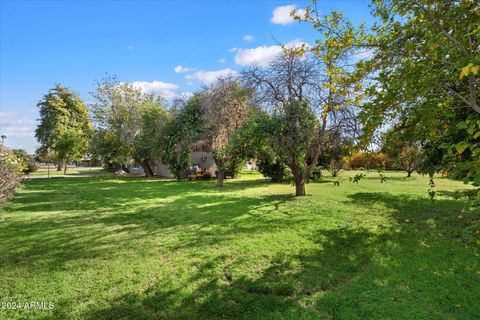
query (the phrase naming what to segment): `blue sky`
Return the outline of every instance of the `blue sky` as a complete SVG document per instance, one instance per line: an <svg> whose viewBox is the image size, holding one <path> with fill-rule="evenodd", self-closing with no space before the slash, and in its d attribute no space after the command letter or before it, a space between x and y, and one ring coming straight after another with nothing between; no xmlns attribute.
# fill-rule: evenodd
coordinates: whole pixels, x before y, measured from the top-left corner
<svg viewBox="0 0 480 320"><path fill-rule="evenodd" d="M251 64L265 64L279 52L278 43L313 42L317 35L309 25L294 23L287 17L291 7L304 8L310 1L88 1L8 1L2 0L0 6L0 132L8 137L4 142L10 148L23 148L32 153L37 146L34 136L38 115L36 105L45 93L58 82L77 92L88 104L95 80L100 80L107 74L117 75L122 81L132 82L147 92L151 92L171 98L177 95L194 91L220 74L238 71ZM340 10L355 23L371 22L367 0L349 1L319 1L318 8L323 14L333 10Z"/></svg>

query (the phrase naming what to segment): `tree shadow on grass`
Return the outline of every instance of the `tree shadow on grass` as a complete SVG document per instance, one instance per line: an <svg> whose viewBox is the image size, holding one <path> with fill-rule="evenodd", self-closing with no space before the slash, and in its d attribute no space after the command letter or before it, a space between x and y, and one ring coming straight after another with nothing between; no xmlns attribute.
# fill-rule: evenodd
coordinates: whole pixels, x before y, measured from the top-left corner
<svg viewBox="0 0 480 320"><path fill-rule="evenodd" d="M322 249L314 252L292 256L280 254L273 257L269 267L256 274L240 274L237 269L243 262L241 257L233 261L226 256L222 255L197 265L198 272L194 273L182 282L174 283L168 281L158 283L144 291L124 295L113 301L105 308L92 308L87 319L105 319L109 318L122 319L275 319L284 318L319 319L329 315L321 310L299 303L304 296L312 296L320 292L332 290L349 280L354 272L362 269L371 258L371 248L367 245L371 235L363 230L355 232L345 229L324 231L320 237L328 240L322 243ZM185 288L196 287L193 291Z"/></svg>
<svg viewBox="0 0 480 320"><path fill-rule="evenodd" d="M181 197L193 194L210 195L215 196L219 193L233 193L243 190L267 186L268 182L264 180L230 181L222 188L216 187L214 181L197 181L153 180L137 178L119 178L113 179L95 178L82 180L76 179L65 179L60 181L48 180L35 180L28 182L26 188L27 192L17 194L14 200L16 206L11 206L6 210L17 210L27 211L32 213L58 211L70 212L80 209L84 210L109 209L120 209L135 201L143 201L167 199L171 197Z"/></svg>
<svg viewBox="0 0 480 320"><path fill-rule="evenodd" d="M388 228L369 229L345 227L334 229L324 229L320 226L310 237L317 244L316 248L295 254L279 254L272 258L267 267L262 268L256 273L241 271L245 261L241 256L231 257L220 255L196 266L196 271L188 278L176 283L171 280L161 281L142 292L133 292L111 301L104 307L93 307L86 317L91 319L280 319L473 319L480 314L480 280L476 274L480 266L479 259L472 254L475 250L467 240L457 237L471 220L478 219L479 212L470 210L468 203L442 199L433 203L428 200L384 193L358 193L349 195L351 203L366 207L374 205L385 207L396 223ZM457 212L463 212L467 217L458 222ZM217 235L228 238L228 233Z"/></svg>
<svg viewBox="0 0 480 320"><path fill-rule="evenodd" d="M0 240L3 244L2 267L26 267L33 266L50 270L63 269L66 262L74 260L87 260L100 258L113 259L118 248L135 250L136 242L151 238L183 235L174 242L163 244L163 249L173 251L193 246L206 246L227 241L242 233L252 234L266 232L278 226L267 219L269 214L276 211L281 204L290 201L293 197L289 195L242 197L227 193L215 194L213 189L206 193L197 185L180 185L176 183L170 185L140 184L143 190L133 189L133 199L137 197L154 198L157 193L162 194L165 201L149 206L126 206L120 200L101 204L97 202L98 191L87 192L82 200L70 199L60 203L57 199L51 199L53 211L63 211L77 204L82 211L91 207L92 211L88 211L55 217L8 220L0 225ZM18 208L31 214L35 214L36 210L49 211L50 205L36 202L37 193L19 199ZM126 192L120 188L116 191L108 182L95 185L98 189L107 188L113 199L123 199ZM255 221L247 225L234 221L240 216ZM55 197L59 197L65 189L57 189ZM229 232L221 232L227 228Z"/></svg>

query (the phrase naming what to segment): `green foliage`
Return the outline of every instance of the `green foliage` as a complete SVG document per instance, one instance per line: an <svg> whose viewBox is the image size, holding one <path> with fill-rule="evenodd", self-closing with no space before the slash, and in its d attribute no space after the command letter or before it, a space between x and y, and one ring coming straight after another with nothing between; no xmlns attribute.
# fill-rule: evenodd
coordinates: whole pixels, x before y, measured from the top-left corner
<svg viewBox="0 0 480 320"><path fill-rule="evenodd" d="M92 129L87 107L77 94L66 88L58 84L56 87L50 90L37 105L39 109L40 119L40 123L35 132L35 136L40 144L39 153L45 154L51 151L57 151L57 143L62 135L67 130L76 130L81 135L87 138L90 136Z"/></svg>
<svg viewBox="0 0 480 320"><path fill-rule="evenodd" d="M309 180L312 181L319 181L322 177L322 170L321 166L316 166L311 172ZM335 171L331 170L331 172L330 170L332 176L335 177L337 176L339 171ZM335 176L332 172L336 173Z"/></svg>
<svg viewBox="0 0 480 320"><path fill-rule="evenodd" d="M355 136L356 125L347 125L355 122L354 108L358 106L362 96L362 74L355 72L352 61L358 52L358 46L368 40L361 25L357 28L339 12L334 11L321 17L315 5L306 7L304 14L298 15L294 10L291 14L296 20L309 23L317 32L318 36L313 46L284 46L284 56L271 63L270 68L262 71L257 68L250 72L250 81L257 90L267 110L271 110L278 123L279 130L275 135L273 143L276 148L276 152L286 159L286 163L292 172L296 189L296 195L301 196L305 195L305 185L320 156L327 146L327 133L334 130L350 131L346 135ZM336 173L338 161L334 164Z"/></svg>
<svg viewBox="0 0 480 320"><path fill-rule="evenodd" d="M277 154L294 164L296 170L301 171L307 170L310 150L316 139L316 134L320 124L308 102L304 101L291 101L284 106L282 113L272 115L272 126L276 128L275 136L272 136L272 140L273 146L276 150Z"/></svg>
<svg viewBox="0 0 480 320"><path fill-rule="evenodd" d="M285 163L280 162L276 159L272 160L268 158L257 161L258 170L262 173L262 175L268 178L273 182L281 182L285 180L287 172Z"/></svg>
<svg viewBox="0 0 480 320"><path fill-rule="evenodd" d="M390 160L387 155L381 152L376 151L366 152L359 151L353 153L349 156L345 158L349 168L354 169L366 169L368 170L375 169L379 170L388 168Z"/></svg>
<svg viewBox="0 0 480 320"><path fill-rule="evenodd" d="M140 124L141 132L135 137L133 154L132 155L136 162L147 164L154 160L160 159L162 152L162 146L164 142L163 130L168 120L170 115L160 101L155 101L152 96L146 100L145 104L140 113Z"/></svg>
<svg viewBox="0 0 480 320"><path fill-rule="evenodd" d="M337 131L329 133L325 135L325 146L318 160L318 165L328 170L333 177L336 177L341 171L344 168L346 160L352 151L354 143L351 138L347 137L342 137L341 132ZM357 166L362 168L363 165ZM320 170L317 171L321 172Z"/></svg>
<svg viewBox="0 0 480 320"><path fill-rule="evenodd" d="M163 100L150 94L145 94L132 84L121 82L116 77L110 77L98 82L94 95L95 100L92 106L96 129L92 151L94 155L102 158L106 163L115 164L122 166L134 160L138 161L142 166L147 176L154 175L149 162L160 155L160 148L157 144L161 143L160 135L167 117Z"/></svg>
<svg viewBox="0 0 480 320"><path fill-rule="evenodd" d="M34 156L27 153L27 151L23 149L12 149L13 154L19 159L23 162L24 166L23 173L26 174L37 171L38 167L34 159Z"/></svg>
<svg viewBox="0 0 480 320"><path fill-rule="evenodd" d="M204 127L202 113L200 107L198 94L189 99L183 108L166 123L162 135L164 140L162 144L161 155L162 162L166 165L168 165L170 170L175 176L178 179L182 178L187 168L191 161L191 153L193 144L199 140Z"/></svg>
<svg viewBox="0 0 480 320"><path fill-rule="evenodd" d="M144 101L144 97L139 89L130 84L121 82L116 77L110 77L98 82L96 90L93 95L94 99L92 106L92 112L96 130L100 132L94 140L99 146L92 146L93 150L97 149L106 152L98 155L103 157L105 161L112 157L114 153L114 158L121 163L127 163L131 160L134 149L135 136L140 132L140 113Z"/></svg>
<svg viewBox="0 0 480 320"><path fill-rule="evenodd" d="M0 206L3 206L8 200L12 198L14 194L17 189L21 184L21 176L22 172L26 169L24 162L19 158L15 154L15 153L7 149L0 145Z"/></svg>
<svg viewBox="0 0 480 320"><path fill-rule="evenodd" d="M107 129L101 128L96 128L92 137L90 148L90 153L93 159L99 159L103 162L106 167L112 170L119 168L122 162L123 157L117 149L120 144L118 140L119 137L111 131Z"/></svg>
<svg viewBox="0 0 480 320"><path fill-rule="evenodd" d="M12 170L17 173L19 174L23 172L26 170L26 166L23 160L16 155L16 153L0 145L0 159L5 167Z"/></svg>
<svg viewBox="0 0 480 320"><path fill-rule="evenodd" d="M75 129L67 129L60 135L56 143L56 149L58 158L63 160L66 162L80 159L84 155L87 150L88 146L88 142L82 131ZM67 168L65 164L65 173Z"/></svg>
<svg viewBox="0 0 480 320"><path fill-rule="evenodd" d="M371 44L375 49L372 59L358 66L372 73L372 86L367 90L371 101L364 106L360 116L365 126L365 135L372 135L385 124L400 124L412 132L411 139L423 147L424 159L419 167L422 172L431 174L436 171L445 171L457 174L462 171L466 182L473 181L478 178L480 158L479 153L475 151L480 142L476 123L479 117L478 94L479 83L478 66L480 62L478 53L480 27L478 23L480 16L477 2L467 0L455 1L421 2L397 0L375 1L373 13L382 21L373 28L376 34Z"/></svg>
<svg viewBox="0 0 480 320"><path fill-rule="evenodd" d="M242 142L235 144L234 140L238 140L235 137L248 120L249 112L249 101L251 97L252 90L242 86L236 81L230 78L219 78L215 82L208 86L206 86L201 94L200 101L203 116L204 130L203 135L211 149L213 157L218 171L217 178L217 182L218 186L223 186L224 172L238 172L245 161L241 154L240 149Z"/></svg>

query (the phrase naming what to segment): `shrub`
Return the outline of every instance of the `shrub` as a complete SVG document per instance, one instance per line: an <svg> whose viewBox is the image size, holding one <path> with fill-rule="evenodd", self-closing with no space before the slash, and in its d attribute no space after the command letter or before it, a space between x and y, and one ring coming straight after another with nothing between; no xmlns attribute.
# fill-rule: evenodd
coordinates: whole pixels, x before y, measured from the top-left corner
<svg viewBox="0 0 480 320"><path fill-rule="evenodd" d="M26 170L25 168L24 173L28 174L29 173L34 172L38 170L38 166L36 162L34 161L28 161L24 164L26 165Z"/></svg>
<svg viewBox="0 0 480 320"><path fill-rule="evenodd" d="M208 171L207 171L202 175L202 179L205 180L210 180L212 178L212 174Z"/></svg>
<svg viewBox="0 0 480 320"><path fill-rule="evenodd" d="M285 180L286 176L288 173L286 170L285 164L283 162L275 160L271 161L267 160L259 160L257 164L259 170L262 174L264 176L268 178L273 182L280 182Z"/></svg>
<svg viewBox="0 0 480 320"><path fill-rule="evenodd" d="M39 170L38 169L38 167L34 159L34 156L29 154L23 149L12 149L10 152L14 155L15 155L17 159L21 161L23 165L22 168L22 172L25 174Z"/></svg>
<svg viewBox="0 0 480 320"><path fill-rule="evenodd" d="M312 171L309 178L312 181L316 181L320 180L322 175L321 168L320 166L316 166Z"/></svg>
<svg viewBox="0 0 480 320"><path fill-rule="evenodd" d="M362 152L356 152L358 153L354 153L348 160L348 164L350 168L355 169L363 168L366 166L367 162L367 160L365 156Z"/></svg>
<svg viewBox="0 0 480 320"><path fill-rule="evenodd" d="M367 159L368 161L368 167L371 169L386 169L389 165L390 160L389 160L388 156L383 153L379 152L374 152L369 155Z"/></svg>
<svg viewBox="0 0 480 320"><path fill-rule="evenodd" d="M283 171L283 175L284 175L283 181L292 181L293 179L293 174L290 168L289 168L285 166Z"/></svg>
<svg viewBox="0 0 480 320"><path fill-rule="evenodd" d="M13 195L15 192L16 188L20 186L21 182L21 173L25 167L21 161L12 153L0 147L0 205L4 205Z"/></svg>
<svg viewBox="0 0 480 320"><path fill-rule="evenodd" d="M348 158L348 166L352 169L358 169L360 170L365 168L368 169L385 169L391 166L391 162L387 155L383 153L379 152L364 153L362 152L357 152Z"/></svg>

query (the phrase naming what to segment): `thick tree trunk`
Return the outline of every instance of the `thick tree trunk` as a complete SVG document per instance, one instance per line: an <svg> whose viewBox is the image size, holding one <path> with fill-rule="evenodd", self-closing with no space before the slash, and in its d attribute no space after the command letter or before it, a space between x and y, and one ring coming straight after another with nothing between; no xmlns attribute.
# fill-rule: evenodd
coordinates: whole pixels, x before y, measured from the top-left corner
<svg viewBox="0 0 480 320"><path fill-rule="evenodd" d="M62 169L62 161L58 161L57 164L57 171L61 171Z"/></svg>
<svg viewBox="0 0 480 320"><path fill-rule="evenodd" d="M148 161L144 161L140 162L140 164L142 167L147 178L148 177L153 177L154 175L153 171Z"/></svg>
<svg viewBox="0 0 480 320"><path fill-rule="evenodd" d="M67 167L67 163L65 160L64 171L64 175L66 175Z"/></svg>
<svg viewBox="0 0 480 320"><path fill-rule="evenodd" d="M217 179L217 183L215 184L219 187L223 187L224 185L224 171L222 170L218 170Z"/></svg>
<svg viewBox="0 0 480 320"><path fill-rule="evenodd" d="M407 177L411 177L411 175L412 171L408 170L407 171Z"/></svg>
<svg viewBox="0 0 480 320"><path fill-rule="evenodd" d="M297 180L295 181L295 185L296 191L295 196L304 196L306 195L305 190L305 181L303 180Z"/></svg>

